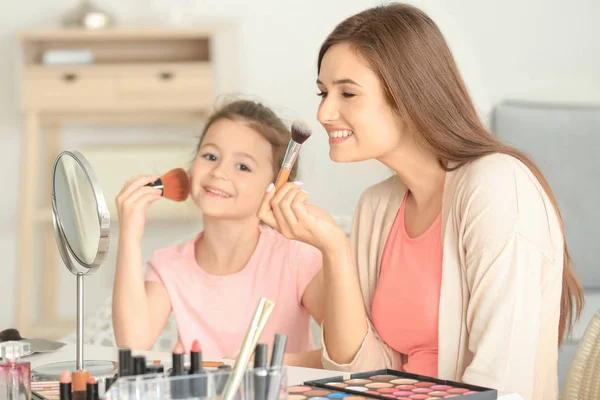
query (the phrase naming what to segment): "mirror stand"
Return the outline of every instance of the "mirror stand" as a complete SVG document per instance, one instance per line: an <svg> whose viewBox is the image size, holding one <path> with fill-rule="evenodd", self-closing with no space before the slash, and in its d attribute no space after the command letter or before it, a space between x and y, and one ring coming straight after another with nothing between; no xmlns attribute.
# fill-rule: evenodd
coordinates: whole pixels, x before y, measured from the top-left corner
<svg viewBox="0 0 600 400"><path fill-rule="evenodd" d="M31 371L32 379L38 381L58 381L63 370L67 370L71 372L85 370L89 371L90 375L100 379L114 376L118 370L116 361L84 360L84 317L85 301L84 276L93 273L103 262L108 250L110 217L105 200L92 168L83 155L75 151L64 151L57 156L54 166L52 188L52 220L58 251L67 269L76 276L76 354L75 361L59 362L40 366ZM90 220L97 230L87 237L81 232L85 229L80 224L86 222L89 230ZM88 213L88 219L81 218L81 213Z"/></svg>

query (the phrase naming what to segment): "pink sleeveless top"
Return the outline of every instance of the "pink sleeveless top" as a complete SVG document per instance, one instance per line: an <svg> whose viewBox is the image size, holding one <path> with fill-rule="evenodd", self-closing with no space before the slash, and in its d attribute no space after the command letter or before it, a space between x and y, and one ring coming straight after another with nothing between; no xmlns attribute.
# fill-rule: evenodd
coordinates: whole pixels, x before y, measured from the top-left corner
<svg viewBox="0 0 600 400"><path fill-rule="evenodd" d="M382 256L380 275L372 305L372 317L375 329L382 339L395 350L408 356L408 362L403 365L404 371L437 378L438 350L438 312L440 293L442 262L441 223L441 213L424 234L416 238L410 238L405 229L405 197L399 209L384 248Z"/></svg>

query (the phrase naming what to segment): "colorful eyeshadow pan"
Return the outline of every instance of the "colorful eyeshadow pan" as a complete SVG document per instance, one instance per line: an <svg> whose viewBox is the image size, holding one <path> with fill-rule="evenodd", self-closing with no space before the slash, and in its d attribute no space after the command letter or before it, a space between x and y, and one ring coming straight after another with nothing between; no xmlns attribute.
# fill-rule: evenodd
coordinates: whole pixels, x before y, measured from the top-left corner
<svg viewBox="0 0 600 400"><path fill-rule="evenodd" d="M445 396L450 394L450 393L442 391L434 391L429 393L430 396Z"/></svg>
<svg viewBox="0 0 600 400"><path fill-rule="evenodd" d="M453 388L451 387L453 386L443 385L434 385L436 386L432 386L431 389L436 390L444 391L445 390Z"/></svg>
<svg viewBox="0 0 600 400"><path fill-rule="evenodd" d="M344 389L355 391L361 392L365 392L369 390L369 389L363 386L349 386Z"/></svg>
<svg viewBox="0 0 600 400"><path fill-rule="evenodd" d="M302 400L306 399L306 396L298 394L291 394L289 395L288 396L288 400Z"/></svg>
<svg viewBox="0 0 600 400"><path fill-rule="evenodd" d="M313 397L320 397L328 395L332 393L331 391L322 389L313 389L315 390L310 390L302 393L303 395Z"/></svg>
<svg viewBox="0 0 600 400"><path fill-rule="evenodd" d="M429 393L434 391L428 388L417 388L412 390L415 393Z"/></svg>
<svg viewBox="0 0 600 400"><path fill-rule="evenodd" d="M346 400L366 400L366 398L362 396L349 396L344 399Z"/></svg>
<svg viewBox="0 0 600 400"><path fill-rule="evenodd" d="M398 390L395 388L391 388L387 387L389 388L383 388L376 390L380 393L385 393L389 394L394 392Z"/></svg>
<svg viewBox="0 0 600 400"><path fill-rule="evenodd" d="M389 388L393 387L393 385L389 383L381 382L375 382L373 383L372 383L365 385L366 387L375 389L384 388Z"/></svg>
<svg viewBox="0 0 600 400"><path fill-rule="evenodd" d="M435 386L435 383L429 382L419 382L415 383L415 386L422 387L431 387Z"/></svg>
<svg viewBox="0 0 600 400"><path fill-rule="evenodd" d="M468 389L460 388L454 388L446 390L450 393L465 393L469 391Z"/></svg>
<svg viewBox="0 0 600 400"><path fill-rule="evenodd" d="M340 388L344 388L348 386L348 384L341 382L330 382L332 383L327 383L327 386L337 387Z"/></svg>
<svg viewBox="0 0 600 400"><path fill-rule="evenodd" d="M426 400L430 397L428 395L420 394L417 394L409 396L410 399L419 400Z"/></svg>
<svg viewBox="0 0 600 400"><path fill-rule="evenodd" d="M392 393L396 396L409 396L413 394L415 394L411 391L399 391Z"/></svg>
<svg viewBox="0 0 600 400"><path fill-rule="evenodd" d="M412 379L400 378L398 379L394 379L390 381L390 383L398 385L407 385L416 383L419 381Z"/></svg>
<svg viewBox="0 0 600 400"><path fill-rule="evenodd" d="M411 385L398 385L396 388L400 390L411 390L417 388L417 386Z"/></svg>
<svg viewBox="0 0 600 400"><path fill-rule="evenodd" d="M293 386L288 388L288 393L302 393L312 389L312 387L308 386Z"/></svg>
<svg viewBox="0 0 600 400"><path fill-rule="evenodd" d="M343 398L348 396L348 394L342 393L333 393L327 396L327 397L331 399L338 399Z"/></svg>

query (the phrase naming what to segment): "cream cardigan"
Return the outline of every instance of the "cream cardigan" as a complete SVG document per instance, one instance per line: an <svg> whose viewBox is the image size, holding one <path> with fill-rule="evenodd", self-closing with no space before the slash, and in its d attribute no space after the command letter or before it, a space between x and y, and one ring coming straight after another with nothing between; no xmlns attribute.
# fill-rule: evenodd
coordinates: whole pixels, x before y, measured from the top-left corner
<svg viewBox="0 0 600 400"><path fill-rule="evenodd" d="M550 400L558 398L557 368L558 347L557 343L563 266L563 240L557 215L539 183L527 167L513 157L494 153L446 174L442 211L443 261L438 324L438 377L517 393L525 399L539 399ZM350 364L340 365L331 360L324 345L322 361L324 368L348 371L365 371L383 368L400 369L405 358L382 341L374 329L371 320L371 306L379 275L382 250L406 189L398 177L394 176L366 190L361 197L353 221L352 244L363 297L369 319L369 329L355 358Z"/></svg>

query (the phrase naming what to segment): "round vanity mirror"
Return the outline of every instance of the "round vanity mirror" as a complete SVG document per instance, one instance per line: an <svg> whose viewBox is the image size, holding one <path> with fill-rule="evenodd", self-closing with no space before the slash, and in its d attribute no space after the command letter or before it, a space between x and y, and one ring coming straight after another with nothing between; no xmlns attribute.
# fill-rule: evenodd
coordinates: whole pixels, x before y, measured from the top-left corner
<svg viewBox="0 0 600 400"><path fill-rule="evenodd" d="M94 272L105 259L109 245L109 233L110 217L102 191L98 184L93 170L85 158L78 152L65 151L58 156L54 165L52 187L52 205L55 234L68 249L68 254L64 253L65 249L58 243L61 256L67 267L74 274L81 273L85 274ZM72 263L69 255L75 259L76 263Z"/></svg>
<svg viewBox="0 0 600 400"><path fill-rule="evenodd" d="M63 362L40 366L32 371L32 377L36 380L59 380L61 372L66 369L72 371L87 369L92 376L101 377L112 376L117 371L116 363L108 361L84 361L83 353L84 287L84 278L97 270L105 259L109 248L110 215L102 192L92 167L82 154L76 151L63 151L55 159L52 175L52 214L55 237L60 255L66 267L76 276L77 290L76 360L72 362Z"/></svg>

